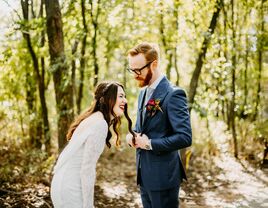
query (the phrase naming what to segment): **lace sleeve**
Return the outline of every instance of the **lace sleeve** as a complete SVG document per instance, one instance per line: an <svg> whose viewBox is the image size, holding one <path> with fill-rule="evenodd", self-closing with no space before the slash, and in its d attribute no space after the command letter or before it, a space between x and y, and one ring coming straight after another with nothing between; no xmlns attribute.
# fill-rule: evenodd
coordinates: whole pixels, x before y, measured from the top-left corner
<svg viewBox="0 0 268 208"><path fill-rule="evenodd" d="M99 125L94 125L94 130L95 128L94 134L89 135L85 143L80 175L81 179L82 192L83 202L83 208L93 208L94 206L94 187L96 175L96 164L98 160L100 155L103 151L105 144L105 139L107 134L108 128L108 127L105 121L104 120L101 122L97 124Z"/></svg>

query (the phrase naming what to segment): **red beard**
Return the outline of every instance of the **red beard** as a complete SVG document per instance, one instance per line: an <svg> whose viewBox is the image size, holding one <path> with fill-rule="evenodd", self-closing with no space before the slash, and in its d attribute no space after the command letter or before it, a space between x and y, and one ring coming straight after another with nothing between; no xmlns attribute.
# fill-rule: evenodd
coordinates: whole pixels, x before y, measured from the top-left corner
<svg viewBox="0 0 268 208"><path fill-rule="evenodd" d="M152 72L150 68L149 68L148 72L145 78L144 79L142 78L137 77L139 78L135 79L139 82L138 85L140 88L144 87L148 85L152 77Z"/></svg>

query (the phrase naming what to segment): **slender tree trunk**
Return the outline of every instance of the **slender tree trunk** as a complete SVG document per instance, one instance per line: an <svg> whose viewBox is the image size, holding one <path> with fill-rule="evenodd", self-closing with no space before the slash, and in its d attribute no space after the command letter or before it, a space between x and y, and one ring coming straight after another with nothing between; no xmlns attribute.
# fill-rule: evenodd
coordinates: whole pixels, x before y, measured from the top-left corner
<svg viewBox="0 0 268 208"><path fill-rule="evenodd" d="M176 86L179 86L180 81L180 77L178 63L178 57L177 56L178 52L177 54L178 48L178 46L176 46L174 50L174 65L177 79L176 77Z"/></svg>
<svg viewBox="0 0 268 208"><path fill-rule="evenodd" d="M59 2L58 0L45 0L46 12L47 36L48 34L49 48L50 58L54 84L56 100L56 104L58 116L58 139L59 149L62 149L66 142L66 134L70 124L72 122L74 114L73 111L73 93L71 84L71 80L69 70L66 61L64 50L64 44L62 26L61 14Z"/></svg>
<svg viewBox="0 0 268 208"><path fill-rule="evenodd" d="M229 5L224 5L224 3L222 9L223 13L223 17L224 33L224 37L223 46L224 44L223 50L224 56L226 60L226 64L227 63L229 59L228 54L228 34L228 23L227 8L225 8ZM230 114L229 109L230 111L229 105L229 101L227 97L225 96L224 95L224 99L222 103L223 115L224 119L227 124L228 130L232 129L231 128L230 121ZM226 94L226 90L224 90L224 92L222 93ZM225 86L225 89L227 89L228 87L229 86ZM226 80L226 78L225 77L224 84Z"/></svg>
<svg viewBox="0 0 268 208"><path fill-rule="evenodd" d="M77 101L77 113L78 115L81 111L81 103L83 96L84 77L85 65L85 53L87 44L86 43L88 34L88 30L86 21L85 10L85 0L81 0L82 21L83 23L83 35L81 51L80 68L80 77L78 94ZM94 53L94 59L95 61L96 56L96 52L92 52ZM94 61L94 65L94 67L96 63ZM96 40L97 39L93 40L96 41ZM93 50L96 51L96 49ZM95 37L95 34L94 35ZM97 67L98 69L98 66Z"/></svg>
<svg viewBox="0 0 268 208"><path fill-rule="evenodd" d="M93 24L94 28L94 34L92 44L93 53L94 71L94 86L96 86L98 82L99 71L99 67L97 61L97 57L96 53L97 49L97 31L98 27L96 23Z"/></svg>
<svg viewBox="0 0 268 208"><path fill-rule="evenodd" d="M171 80L170 79L171 69L172 64L171 61L172 60L170 50L168 49L167 42L164 32L164 15L162 10L160 13L160 25L159 32L160 30L161 40L164 48L165 54L165 55L169 61L169 62L166 68L166 73L167 79ZM163 1L161 0L160 3L161 11L163 8Z"/></svg>
<svg viewBox="0 0 268 208"><path fill-rule="evenodd" d="M30 67L26 67L26 81L25 85L26 91L26 100L29 118L29 130L28 132L30 140L30 146L33 147L40 149L42 145L41 141L40 137L39 139L40 134L37 134L37 120L36 99L36 94L35 94L37 90L36 88L36 84L35 79L31 76L31 72L29 71Z"/></svg>
<svg viewBox="0 0 268 208"><path fill-rule="evenodd" d="M127 82L127 70L123 70L123 86L126 86ZM124 69L126 69L128 65L128 63L127 59L123 59L125 60L124 63Z"/></svg>
<svg viewBox="0 0 268 208"><path fill-rule="evenodd" d="M72 46L72 52L71 50L72 55L71 68L71 79L73 95L73 99L74 103L77 103L77 101L79 98L77 93L76 72L76 59L75 55L77 51L79 43L79 38L76 38ZM74 3L77 1L72 0L69 5L68 7L68 11L65 13L68 13L75 9ZM77 106L74 106L74 113L75 111L77 115L78 114L77 110ZM80 84L79 82L78 84Z"/></svg>
<svg viewBox="0 0 268 208"><path fill-rule="evenodd" d="M72 88L74 98L73 96L73 99L75 103L79 102L76 100L80 99L78 95L77 96L76 83L76 58L74 57L76 52L78 48L79 42L80 41L76 39L74 42L74 44L72 46L72 56L71 71ZM76 106L77 107L76 110L76 114L78 114L78 107Z"/></svg>
<svg viewBox="0 0 268 208"><path fill-rule="evenodd" d="M94 18L93 10L94 12L93 6L93 2L94 1L90 0L91 9L90 11L92 22L92 23L94 30L92 41L92 49L93 57L94 75L94 86L96 86L98 82L99 70L99 68L97 60L97 39L98 25L99 7L100 0L97 0L96 5L97 3L97 10Z"/></svg>
<svg viewBox="0 0 268 208"><path fill-rule="evenodd" d="M42 113L41 112L43 123L43 129L41 124L40 123L41 127L37 125L37 127L41 130L35 131L39 134L43 132L45 140L44 143L46 147L46 150L49 151L50 147L50 136L49 129L48 114L45 96L44 76L44 72L43 70L41 75L40 72L38 60L37 56L33 48L30 35L28 28L28 26L24 29L23 36L27 44L28 49L31 56L34 68L35 76L37 81L39 93L39 97L41 105L41 109ZM28 22L29 20L29 4L28 0L21 0L21 4L23 11L23 16L25 21ZM36 135L36 139L39 138L40 140L38 143L43 143L41 142L42 134L40 135ZM42 36L41 37L41 46L44 46L44 40ZM31 5L33 16L35 16L33 12L33 10L32 5ZM42 2L41 4L41 9L42 7ZM42 9L39 11L42 12Z"/></svg>
<svg viewBox="0 0 268 208"><path fill-rule="evenodd" d="M207 33L211 35L209 35L205 36L204 39L201 50L199 53L196 63L196 66L192 76L190 84L189 99L190 108L189 110L191 111L192 106L194 102L194 99L198 85L198 82L201 71L206 54L211 37L214 32L215 28L217 24L218 17L222 6L222 4L221 0L217 0L216 7L211 20Z"/></svg>
<svg viewBox="0 0 268 208"><path fill-rule="evenodd" d="M216 87L217 95L216 102L217 100L216 114L215 116L218 118L220 114L220 101L219 97L220 93L219 84L218 86L219 83L220 84L219 78L218 80L217 78L217 82L218 84L217 83Z"/></svg>
<svg viewBox="0 0 268 208"><path fill-rule="evenodd" d="M221 104L222 90L219 86L222 86L222 81L219 77L215 77L216 82L216 86L215 86L217 94L216 100L217 104L216 109L216 115L215 115L218 119L219 117L221 112L220 109ZM219 35L217 39L218 40L218 44L221 45L221 35ZM221 27L218 27L218 34L221 34ZM219 50L218 53L218 57L222 56L221 55L221 50Z"/></svg>
<svg viewBox="0 0 268 208"><path fill-rule="evenodd" d="M26 135L25 129L24 128L24 124L25 122L24 117L22 113L23 112L19 110L18 114L19 118L21 133L24 138ZM20 102L18 98L16 96L16 100L18 104ZM27 96L27 84L26 86L26 96ZM27 97L26 97L26 102L28 106L27 100ZM26 78L26 85L27 83L27 77ZM27 72L26 71L26 76L27 76Z"/></svg>
<svg viewBox="0 0 268 208"><path fill-rule="evenodd" d="M179 86L180 75L179 75L178 58L177 56L178 54L179 49L178 44L178 37L177 35L177 40L176 45L174 51L174 66L177 78L176 79L176 85ZM178 19L179 17L178 12L180 3L179 0L175 0L174 5L175 3L174 15L176 18L176 24L175 22L176 28L176 33L178 36L179 32L179 19Z"/></svg>
<svg viewBox="0 0 268 208"><path fill-rule="evenodd" d="M245 35L245 52L244 59L245 67L243 73L243 84L244 98L241 113L242 118L245 118L247 116L247 112L244 111L246 111L245 108L247 105L248 87L247 89L248 76L247 78L248 68L248 64L249 48L248 49L249 45L248 30ZM250 10L248 8L248 0L246 0L245 3L246 10L245 15L243 21L245 23L249 22L248 21L248 16L250 12Z"/></svg>
<svg viewBox="0 0 268 208"><path fill-rule="evenodd" d="M39 148L41 147L41 143L40 141L36 141L36 119L37 121L36 116L37 115L36 108L36 101L35 94L36 90L35 81L31 75L29 64L26 58L26 80L25 84L26 94L26 99L27 107L29 118L29 131L30 145L34 147ZM29 9L29 5L28 1L23 1L21 0L21 4L23 15L24 21L28 22ZM30 38L28 32L23 32L23 36L27 45L29 51L28 43ZM23 31L27 31L28 25L23 25Z"/></svg>
<svg viewBox="0 0 268 208"><path fill-rule="evenodd" d="M50 129L48 117L48 112L45 95L46 88L45 83L45 60L43 56L40 58L41 66L41 75L39 91L40 91L40 100L41 104L42 114L44 129L44 144L47 152L50 152L51 146L50 142L51 140ZM45 32L46 31L42 30L41 35L41 47L44 47L45 43ZM44 0L41 1L40 11L40 15L43 19L43 14ZM39 69L38 70L39 72Z"/></svg>
<svg viewBox="0 0 268 208"><path fill-rule="evenodd" d="M106 68L106 72L110 73L109 72L110 62L111 57L110 54L111 56L112 46L112 41L110 37L111 37L111 28L108 28L108 31L106 35L107 41L106 52L105 56L106 54L106 62L105 64Z"/></svg>
<svg viewBox="0 0 268 208"><path fill-rule="evenodd" d="M171 72L172 62L173 54L171 50L169 50L167 55L168 63L166 70L167 77L170 81L171 77Z"/></svg>
<svg viewBox="0 0 268 208"><path fill-rule="evenodd" d="M230 117L232 133L233 140L234 146L234 155L237 159L238 157L238 148L236 130L236 125L235 121L236 117L235 105L236 105L235 101L236 97L236 92L235 88L236 80L236 35L234 19L234 0L231 0L232 14L231 22L232 26L232 40L233 44L232 57L232 87L231 85L232 99L230 105Z"/></svg>
<svg viewBox="0 0 268 208"><path fill-rule="evenodd" d="M246 46L245 61L244 78L244 96L243 107L243 111L242 109L243 116L246 116L245 107L247 106L248 92L248 86L247 88L248 78L247 74L248 72L248 62L249 50L248 46L249 48L249 41L248 34L246 34Z"/></svg>
<svg viewBox="0 0 268 208"><path fill-rule="evenodd" d="M266 0L262 0L261 2L260 15L261 24L260 32L258 40L258 69L257 86L256 99L254 112L253 116L253 120L255 121L257 117L258 113L260 100L261 86L261 77L262 71L263 53L263 48L264 30L264 10L263 5Z"/></svg>

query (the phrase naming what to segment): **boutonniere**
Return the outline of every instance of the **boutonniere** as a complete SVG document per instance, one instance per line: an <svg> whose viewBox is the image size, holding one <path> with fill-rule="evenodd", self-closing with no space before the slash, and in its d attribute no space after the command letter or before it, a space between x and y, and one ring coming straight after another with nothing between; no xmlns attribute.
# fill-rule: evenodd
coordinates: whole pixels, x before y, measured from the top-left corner
<svg viewBox="0 0 268 208"><path fill-rule="evenodd" d="M151 117L154 116L157 111L161 111L163 114L163 112L159 104L160 104L160 99L150 99L147 104L146 107L146 111L149 112L149 113Z"/></svg>

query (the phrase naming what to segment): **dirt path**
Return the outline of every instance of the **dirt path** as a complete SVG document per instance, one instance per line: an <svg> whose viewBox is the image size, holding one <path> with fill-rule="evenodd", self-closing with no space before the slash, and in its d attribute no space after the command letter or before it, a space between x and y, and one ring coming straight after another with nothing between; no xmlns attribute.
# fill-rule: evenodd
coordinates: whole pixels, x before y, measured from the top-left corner
<svg viewBox="0 0 268 208"><path fill-rule="evenodd" d="M252 170L249 172L248 168L236 161L232 156L225 155L210 161L203 162L205 161L196 158L195 164L189 171L194 171L188 174L189 179L188 184L183 184L183 189L187 191L185 195L181 196L185 204L184 208L198 208L204 207L208 208L212 207L223 208L268 208L268 192L267 177L267 172L266 174L259 170L259 171Z"/></svg>
<svg viewBox="0 0 268 208"><path fill-rule="evenodd" d="M212 122L210 128L211 135L216 142L219 153L217 156L205 160L201 158L192 157L190 169L188 172L189 180L188 184L184 184L183 188L187 190L184 201L187 208L209 207L226 208L268 208L268 170L262 170L258 167L254 167L246 161L239 161L234 158L229 151L229 144L231 140L231 136L226 133L224 123L220 122Z"/></svg>
<svg viewBox="0 0 268 208"><path fill-rule="evenodd" d="M97 179L95 189L95 204L96 208L101 208L105 207L110 208L128 208L126 207L137 208L142 207L141 202L136 184L135 158L135 151L128 147L120 151L114 149L110 150L106 150L100 159L97 168Z"/></svg>

